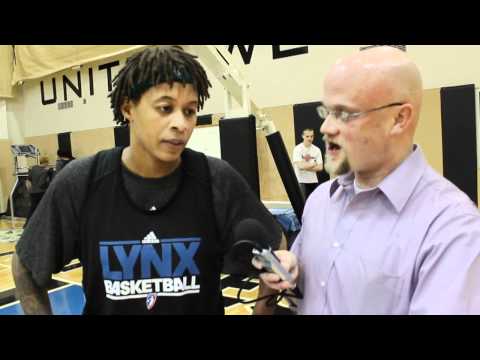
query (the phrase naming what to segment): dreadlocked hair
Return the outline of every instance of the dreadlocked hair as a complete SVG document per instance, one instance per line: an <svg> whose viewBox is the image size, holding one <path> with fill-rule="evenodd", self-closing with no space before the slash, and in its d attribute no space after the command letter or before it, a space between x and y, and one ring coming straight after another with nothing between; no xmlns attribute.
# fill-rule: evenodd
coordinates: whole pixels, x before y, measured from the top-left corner
<svg viewBox="0 0 480 360"><path fill-rule="evenodd" d="M149 47L135 54L128 59L125 65L114 78L112 82L113 89L109 95L113 112L115 122L120 125L128 125L128 120L124 118L121 109L126 99L134 102L138 102L143 94L152 87L156 86L163 83L167 83L172 87L174 82L178 82L184 85L191 84L198 94L198 110L202 109L205 101L210 97L208 90L211 85L203 68L196 59L198 57L184 51L180 46L171 46L167 47Z"/></svg>

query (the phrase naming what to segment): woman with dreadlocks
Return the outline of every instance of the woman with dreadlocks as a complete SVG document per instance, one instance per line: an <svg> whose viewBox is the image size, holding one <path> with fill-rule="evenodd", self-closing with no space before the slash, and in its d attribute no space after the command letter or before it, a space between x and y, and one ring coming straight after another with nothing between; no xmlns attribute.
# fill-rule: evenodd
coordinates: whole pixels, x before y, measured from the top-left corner
<svg viewBox="0 0 480 360"><path fill-rule="evenodd" d="M233 242L232 229L244 218L255 218L267 228L271 238L266 240L275 248L279 247L282 232L268 211L258 200L240 175L225 162L185 148L196 124L197 113L209 96L210 83L204 70L195 57L176 47L149 47L129 58L114 80L110 96L115 122L130 126L130 146L102 151L91 157L76 160L60 172L51 185L17 245L12 267L19 297L25 313L52 313L46 289L52 274L58 272L73 259L79 258L83 268L83 285L86 301L83 314L224 314L220 282L224 259ZM256 313L272 312L264 301L256 304ZM262 295L270 290L259 289Z"/></svg>

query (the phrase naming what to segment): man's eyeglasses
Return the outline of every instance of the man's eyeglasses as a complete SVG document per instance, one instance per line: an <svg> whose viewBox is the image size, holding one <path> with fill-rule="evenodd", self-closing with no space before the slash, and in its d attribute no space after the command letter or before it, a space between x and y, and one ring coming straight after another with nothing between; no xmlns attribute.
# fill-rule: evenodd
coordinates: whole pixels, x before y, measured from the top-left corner
<svg viewBox="0 0 480 360"><path fill-rule="evenodd" d="M318 114L321 118L325 120L329 115L331 115L336 119L340 120L345 123L351 120L372 112L376 111L395 106L400 106L405 104L403 103L392 103L387 105L361 112L349 112L341 110L331 110L322 104L316 108Z"/></svg>

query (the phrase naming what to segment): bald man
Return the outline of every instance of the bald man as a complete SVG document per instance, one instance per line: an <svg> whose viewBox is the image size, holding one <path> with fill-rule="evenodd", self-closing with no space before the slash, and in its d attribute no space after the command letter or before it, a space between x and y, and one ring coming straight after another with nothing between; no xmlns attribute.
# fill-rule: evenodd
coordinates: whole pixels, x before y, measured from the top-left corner
<svg viewBox="0 0 480 360"><path fill-rule="evenodd" d="M321 185L308 201L303 214L303 226L290 251L278 251L277 255L293 276L304 295L298 306L299 314L480 314L480 216L477 208L467 196L428 165L420 147L413 142L422 103L422 82L418 68L402 51L389 47L379 47L356 53L335 63L324 80L324 102L318 110L324 121L320 129L326 139L327 157L336 157L344 153L352 171ZM293 286L273 274L263 273L260 279L272 289L283 290Z"/></svg>

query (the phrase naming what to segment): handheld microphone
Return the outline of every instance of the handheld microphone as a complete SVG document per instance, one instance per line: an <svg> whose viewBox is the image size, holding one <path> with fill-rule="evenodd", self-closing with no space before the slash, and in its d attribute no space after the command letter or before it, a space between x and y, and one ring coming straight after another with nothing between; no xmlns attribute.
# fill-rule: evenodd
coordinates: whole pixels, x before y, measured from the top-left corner
<svg viewBox="0 0 480 360"><path fill-rule="evenodd" d="M265 228L260 222L254 219L244 219L234 228L234 234L235 244L233 250L235 260L247 261L251 264L252 256L262 264L262 271L273 273L277 274L281 279L295 285L292 275L284 268L279 259L274 253L272 249L268 244L266 240L270 237ZM297 286L291 290L299 299L304 298Z"/></svg>

